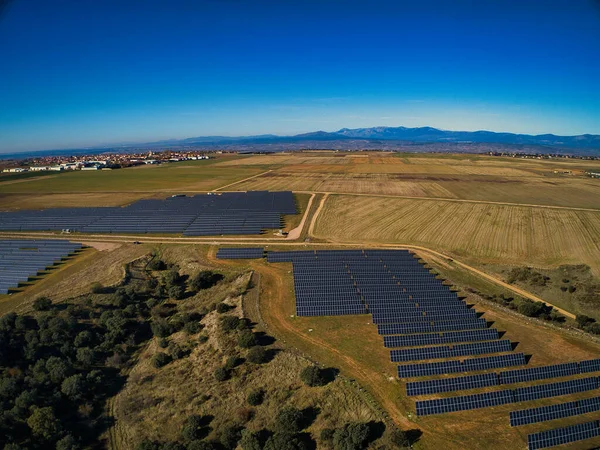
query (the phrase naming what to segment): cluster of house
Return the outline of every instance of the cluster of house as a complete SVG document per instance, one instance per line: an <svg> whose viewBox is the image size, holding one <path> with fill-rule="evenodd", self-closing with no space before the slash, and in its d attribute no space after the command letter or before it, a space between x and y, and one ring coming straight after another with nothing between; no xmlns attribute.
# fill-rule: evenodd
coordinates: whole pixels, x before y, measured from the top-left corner
<svg viewBox="0 0 600 450"><path fill-rule="evenodd" d="M69 170L100 170L107 169L109 162L108 160L99 160L95 161L88 161L70 162L53 165L49 165L31 166L27 168L21 167L14 167L3 169L3 173L14 173L31 172L54 171L59 172Z"/></svg>

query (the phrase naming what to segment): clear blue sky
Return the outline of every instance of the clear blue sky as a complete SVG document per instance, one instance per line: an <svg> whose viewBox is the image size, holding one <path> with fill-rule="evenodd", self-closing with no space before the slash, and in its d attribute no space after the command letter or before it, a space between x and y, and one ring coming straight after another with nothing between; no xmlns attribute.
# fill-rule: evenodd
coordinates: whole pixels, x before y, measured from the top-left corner
<svg viewBox="0 0 600 450"><path fill-rule="evenodd" d="M289 134L346 127L391 126L431 126L448 129L567 134L600 133L600 2L591 0L421 0L417 1L291 0L13 0L0 12L0 152L72 147L208 135Z"/></svg>

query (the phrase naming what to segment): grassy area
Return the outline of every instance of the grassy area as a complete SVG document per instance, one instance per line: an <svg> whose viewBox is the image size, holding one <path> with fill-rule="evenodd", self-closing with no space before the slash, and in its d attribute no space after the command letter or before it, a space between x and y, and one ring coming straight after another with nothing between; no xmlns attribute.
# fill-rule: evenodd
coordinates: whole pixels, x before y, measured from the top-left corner
<svg viewBox="0 0 600 450"><path fill-rule="evenodd" d="M330 197L319 217L315 229L315 236L335 242L395 243L420 245L448 252L458 257L466 257L489 263L528 264L548 267L566 263L577 264L584 263L590 265L594 271L600 270L600 248L597 243L600 232L600 212L595 212L501 205L368 197L359 197L336 195Z"/></svg>
<svg viewBox="0 0 600 450"><path fill-rule="evenodd" d="M30 194L47 193L131 192L190 192L211 190L247 177L260 173L262 169L258 167L244 168L220 167L215 163L222 160L230 160L234 158L230 156L213 160L189 161L155 166L151 165L107 171L84 172L80 171L62 174L56 177L33 178L27 181L16 183L0 183L0 194L13 193L26 193Z"/></svg>

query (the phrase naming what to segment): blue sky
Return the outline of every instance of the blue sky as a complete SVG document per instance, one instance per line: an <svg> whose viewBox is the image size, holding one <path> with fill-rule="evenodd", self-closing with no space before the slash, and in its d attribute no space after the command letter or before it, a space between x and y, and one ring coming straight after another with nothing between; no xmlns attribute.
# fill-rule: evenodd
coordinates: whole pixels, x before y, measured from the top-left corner
<svg viewBox="0 0 600 450"><path fill-rule="evenodd" d="M292 134L318 130L375 126L431 126L448 129L567 134L600 133L600 2L591 0L477 0L364 1L344 0L168 0L13 0L0 12L0 152L76 147L207 135Z"/></svg>

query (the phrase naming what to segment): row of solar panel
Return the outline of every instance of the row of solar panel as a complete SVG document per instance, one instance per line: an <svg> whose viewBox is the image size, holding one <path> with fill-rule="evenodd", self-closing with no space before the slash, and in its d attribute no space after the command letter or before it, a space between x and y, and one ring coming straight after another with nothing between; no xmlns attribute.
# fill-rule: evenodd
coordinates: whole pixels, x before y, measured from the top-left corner
<svg viewBox="0 0 600 450"><path fill-rule="evenodd" d="M264 257L264 250L261 246L256 248L220 248L216 254L217 259L258 259Z"/></svg>
<svg viewBox="0 0 600 450"><path fill-rule="evenodd" d="M565 395L597 389L599 385L599 381L598 377L590 377L547 384L531 386L509 390L496 391L477 394L420 401L416 401L416 413L420 416L468 410L521 402Z"/></svg>
<svg viewBox="0 0 600 450"><path fill-rule="evenodd" d="M428 334L422 334L399 336L384 336L384 347L390 348L399 347L411 347L424 345L482 341L490 341L499 339L499 334L496 329L489 328L485 329L470 331L464 331L448 332Z"/></svg>
<svg viewBox="0 0 600 450"><path fill-rule="evenodd" d="M556 429L544 431L528 435L528 444L529 450L536 450L588 439L600 436L600 420L593 421Z"/></svg>
<svg viewBox="0 0 600 450"><path fill-rule="evenodd" d="M391 361L396 362L424 360L455 357L512 351L512 344L510 340L498 340L496 341L442 346L426 347L396 350L391 350Z"/></svg>
<svg viewBox="0 0 600 450"><path fill-rule="evenodd" d="M510 411L510 425L514 427L564 418L575 416L592 412L600 411L600 396L591 398L574 401L552 405L515 411Z"/></svg>
<svg viewBox="0 0 600 450"><path fill-rule="evenodd" d="M595 365L599 372L600 359L588 361L567 363L527 368L480 375L469 376L412 382L407 383L407 393L409 396L418 395L423 395L475 388L534 381L570 376L591 372Z"/></svg>
<svg viewBox="0 0 600 450"><path fill-rule="evenodd" d="M382 335L407 334L415 334L463 330L482 329L487 328L487 321L482 318L472 318L455 321L451 320L441 320L416 323L405 323L383 324L378 325L378 333Z"/></svg>

